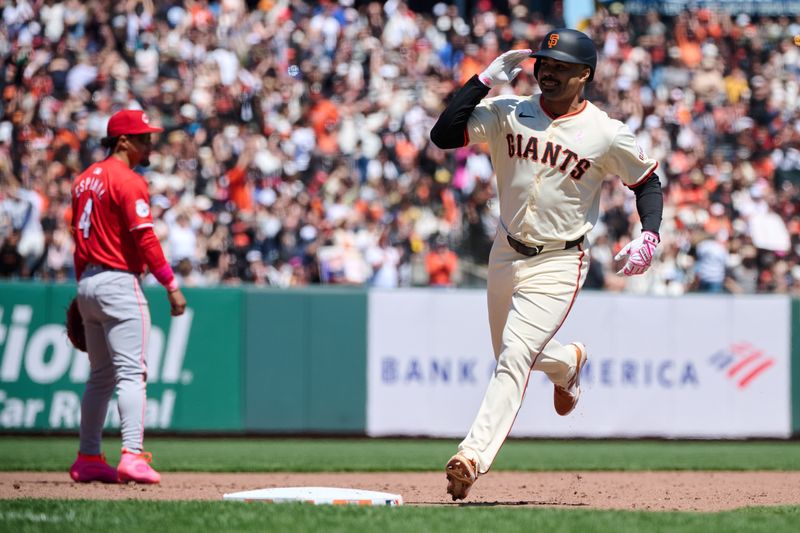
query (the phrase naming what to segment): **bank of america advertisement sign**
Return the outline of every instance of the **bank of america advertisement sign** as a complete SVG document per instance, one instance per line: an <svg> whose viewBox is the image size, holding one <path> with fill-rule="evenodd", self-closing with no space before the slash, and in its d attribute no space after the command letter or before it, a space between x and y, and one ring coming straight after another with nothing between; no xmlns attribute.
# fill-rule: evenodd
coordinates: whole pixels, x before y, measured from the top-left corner
<svg viewBox="0 0 800 533"><path fill-rule="evenodd" d="M589 348L589 362L583 372L583 393L577 409L567 417L558 417L553 408L553 386L542 372L532 372L524 402L510 435L537 437L634 437L707 438L788 437L791 433L790 390L790 299L780 296L712 296L691 295L678 298L658 298L583 292L556 337L562 344L579 339ZM370 292L369 308L367 433L373 436L404 435L464 437L474 417L494 369L484 291L403 290Z"/></svg>

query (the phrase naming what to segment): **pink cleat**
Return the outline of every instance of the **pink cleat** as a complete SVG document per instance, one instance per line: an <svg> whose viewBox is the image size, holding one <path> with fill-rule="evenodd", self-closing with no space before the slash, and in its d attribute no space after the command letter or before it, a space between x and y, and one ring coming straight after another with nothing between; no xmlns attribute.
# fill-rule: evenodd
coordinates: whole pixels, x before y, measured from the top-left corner
<svg viewBox="0 0 800 533"><path fill-rule="evenodd" d="M76 460L69 470L70 476L75 482L89 482L98 481L104 483L119 483L118 473L116 469L108 465L103 454L97 455L93 455L83 454L79 452Z"/></svg>
<svg viewBox="0 0 800 533"><path fill-rule="evenodd" d="M119 473L119 478L122 483L132 481L138 483L155 484L159 483L161 478L160 474L149 465L152 459L152 454L148 452L144 452L137 454L129 451L123 447L120 462L117 469Z"/></svg>

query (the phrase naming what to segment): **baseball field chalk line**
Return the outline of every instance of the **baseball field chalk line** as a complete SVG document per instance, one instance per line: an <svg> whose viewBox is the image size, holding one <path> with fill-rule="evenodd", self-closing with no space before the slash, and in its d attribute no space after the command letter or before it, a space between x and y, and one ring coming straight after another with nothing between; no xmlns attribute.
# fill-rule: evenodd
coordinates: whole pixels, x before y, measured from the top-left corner
<svg viewBox="0 0 800 533"><path fill-rule="evenodd" d="M401 495L388 493L348 488L324 487L283 487L252 490L223 494L223 500L248 502L277 503L302 502L317 505L360 505L383 506L396 506L403 505L403 499Z"/></svg>

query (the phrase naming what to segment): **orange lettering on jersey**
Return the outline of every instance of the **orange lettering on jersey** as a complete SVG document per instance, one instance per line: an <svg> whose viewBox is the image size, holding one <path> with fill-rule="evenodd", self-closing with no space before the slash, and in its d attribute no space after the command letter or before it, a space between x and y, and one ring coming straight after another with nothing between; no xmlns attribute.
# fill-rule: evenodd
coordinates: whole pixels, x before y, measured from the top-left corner
<svg viewBox="0 0 800 533"><path fill-rule="evenodd" d="M559 38L559 34L555 33L556 34L551 34L548 41L548 47L551 48L555 47L557 45Z"/></svg>

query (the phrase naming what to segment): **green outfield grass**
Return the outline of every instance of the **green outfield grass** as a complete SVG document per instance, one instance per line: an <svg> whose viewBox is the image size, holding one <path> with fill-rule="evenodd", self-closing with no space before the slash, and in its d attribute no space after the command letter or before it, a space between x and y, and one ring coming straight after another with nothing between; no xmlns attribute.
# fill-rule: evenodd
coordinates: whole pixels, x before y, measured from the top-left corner
<svg viewBox="0 0 800 533"><path fill-rule="evenodd" d="M315 439L217 439L148 437L144 444L154 455L154 463L162 471L256 472L400 471L424 471L439 470L456 449L457 442L445 440ZM800 470L800 441L741 442L627 441L548 441L511 439L505 443L492 470L546 471L551 470L604 470L608 471L675 470ZM77 450L78 438L0 437L0 470L61 471L72 461ZM110 460L118 457L120 446L119 439L105 439L103 448Z"/></svg>
<svg viewBox="0 0 800 533"><path fill-rule="evenodd" d="M373 532L493 532L497 531L598 532L796 532L800 523L800 507L757 507L717 513L604 511L581 509L503 507L475 504L390 508L252 504L233 502L215 502L0 500L0 531L26 532L31 531L116 531L225 532L244 531ZM154 463L161 471L257 472L388 471L438 471L456 447L457 441L438 440L338 439L217 439L149 437L144 444L154 455ZM560 441L511 440L505 444L493 468L499 470L800 470L800 442ZM5 437L0 437L0 470L65 471L77 450L77 438L55 437ZM112 462L116 460L120 444L119 439L105 439L105 450Z"/></svg>
<svg viewBox="0 0 800 533"><path fill-rule="evenodd" d="M372 508L320 506L297 504L272 505L223 502L169 502L13 500L0 502L0 530L19 532L57 531L61 533L94 531L151 532L168 530L172 533L191 532L267 531L272 532L372 532L514 532L518 531L639 533L655 531L664 532L796 532L800 517L800 507L753 508L719 513L658 513L548 509L523 509L479 507L428 507Z"/></svg>

